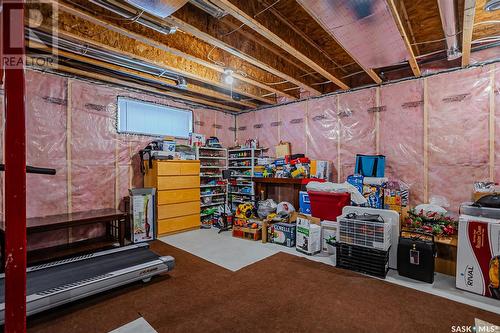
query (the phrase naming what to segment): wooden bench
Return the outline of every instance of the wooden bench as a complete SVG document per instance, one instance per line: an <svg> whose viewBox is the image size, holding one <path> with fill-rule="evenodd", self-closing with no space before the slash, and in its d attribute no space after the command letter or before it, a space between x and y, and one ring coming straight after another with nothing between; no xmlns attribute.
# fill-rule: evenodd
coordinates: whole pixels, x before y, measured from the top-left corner
<svg viewBox="0 0 500 333"><path fill-rule="evenodd" d="M28 251L27 258L29 265L44 262L77 254L81 254L100 249L111 248L117 241L121 246L125 246L125 231L127 218L128 214L119 210L110 208L93 210L40 217L27 218L27 241L34 234L45 232L66 229L69 233L71 228L87 225L98 224L105 224L106 231L104 236L73 242L68 241L68 243L55 246ZM5 233L3 229L0 229L0 240L2 263L2 272L5 265Z"/></svg>

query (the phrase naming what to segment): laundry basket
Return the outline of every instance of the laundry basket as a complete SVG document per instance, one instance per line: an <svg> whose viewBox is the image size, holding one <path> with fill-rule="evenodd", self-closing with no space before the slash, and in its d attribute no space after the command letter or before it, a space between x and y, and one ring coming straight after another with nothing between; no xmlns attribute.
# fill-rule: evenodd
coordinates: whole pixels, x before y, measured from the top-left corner
<svg viewBox="0 0 500 333"><path fill-rule="evenodd" d="M316 191L308 191L309 198L311 207L311 216L319 218L322 220L336 221L338 216L342 215L342 211L343 207L348 206L351 200L349 193L324 192Z"/></svg>

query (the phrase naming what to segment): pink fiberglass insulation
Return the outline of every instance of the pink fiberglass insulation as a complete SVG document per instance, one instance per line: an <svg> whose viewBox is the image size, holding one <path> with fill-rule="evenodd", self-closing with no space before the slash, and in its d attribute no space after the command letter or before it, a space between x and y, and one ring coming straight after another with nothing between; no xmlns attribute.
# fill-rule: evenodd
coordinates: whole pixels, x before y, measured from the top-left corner
<svg viewBox="0 0 500 333"><path fill-rule="evenodd" d="M27 217L66 213L68 205L67 194L66 132L66 106L67 100L66 79L58 76L27 71L26 78L27 102L26 106L27 144L26 148L28 165L57 169L55 176L32 174L27 174ZM41 247L57 245L66 242L68 235L67 231L54 231L31 237L28 241L28 249L35 249Z"/></svg>
<svg viewBox="0 0 500 333"><path fill-rule="evenodd" d="M234 145L235 138L235 134L234 130L235 126L235 116L227 113L217 112L216 115L216 135L219 139L223 147L230 147Z"/></svg>
<svg viewBox="0 0 500 333"><path fill-rule="evenodd" d="M255 120L255 116L257 112L249 112L237 116L236 122L237 132L237 140L238 144L243 144L247 140L256 138L256 135L254 126Z"/></svg>
<svg viewBox="0 0 500 333"><path fill-rule="evenodd" d="M339 105L338 114L340 118L341 162L339 169L341 181L345 181L347 176L353 174L354 170L356 154L376 154L375 113L372 111L375 106L375 88L371 88L350 93L338 95L339 101Z"/></svg>
<svg viewBox="0 0 500 333"><path fill-rule="evenodd" d="M279 132L281 129L282 124L278 118L278 108L270 108L258 111L255 112L255 116L253 124L248 124L248 126L252 126L256 137L258 140L261 147L269 148L268 154L275 157L275 148L276 144L280 141L279 136Z"/></svg>
<svg viewBox="0 0 500 333"><path fill-rule="evenodd" d="M494 85L493 94L495 109L495 120L496 124L495 129L495 155L494 160L495 162L494 179L496 182L500 182L500 64L497 63L490 66L490 76L493 72Z"/></svg>
<svg viewBox="0 0 500 333"><path fill-rule="evenodd" d="M386 176L391 179L400 180L410 186L410 201L413 206L423 202L424 165L423 160L424 153L423 144L423 80L414 80L381 87L380 96L380 105L384 108L380 113L380 153L386 156Z"/></svg>
<svg viewBox="0 0 500 333"><path fill-rule="evenodd" d="M305 109L307 102L302 102L300 103L294 103L283 106L279 108L279 118L282 123L280 130L280 140L282 141L291 143L291 152L294 154L301 153L305 154L307 146L306 125L306 109Z"/></svg>
<svg viewBox="0 0 500 333"><path fill-rule="evenodd" d="M337 175L338 171L337 167L339 128L339 121L337 113L337 96L329 96L324 98L307 100L307 154L310 158L315 159L332 161L334 169L333 181L337 181Z"/></svg>
<svg viewBox="0 0 500 333"><path fill-rule="evenodd" d="M36 166L56 169L56 176L32 174L27 174L27 217L64 213L67 209L67 190L66 137L66 79L55 75L48 75L36 72L28 71L26 77L27 102L26 106L27 142L27 164Z"/></svg>
<svg viewBox="0 0 500 333"><path fill-rule="evenodd" d="M496 47L489 48L487 49L474 52L471 52L470 61L471 64L480 63L480 62L489 61L493 59L500 59L500 46L496 46ZM498 63L497 66L498 68Z"/></svg>
<svg viewBox="0 0 500 333"><path fill-rule="evenodd" d="M194 113L194 117L195 121L194 122L195 128L198 132L197 133L205 135L206 138L208 138L215 135L215 129L213 125L215 124L215 115L214 111L210 110L202 110L196 109Z"/></svg>
<svg viewBox="0 0 500 333"><path fill-rule="evenodd" d="M443 196L449 202L451 210L456 212L460 203L470 200L473 182L487 180L489 175L489 133L488 127L489 109L489 76L487 67L483 67L457 72L429 77L428 82L429 102L428 106L429 118L429 196Z"/></svg>
<svg viewBox="0 0 500 333"><path fill-rule="evenodd" d="M72 194L74 211L115 207L114 191L115 187L115 155L116 143L115 114L112 107L116 102L116 93L112 89L89 84L82 82L74 81L72 87Z"/></svg>
<svg viewBox="0 0 500 333"><path fill-rule="evenodd" d="M72 211L116 207L119 200L128 194L129 187L143 187L143 181L137 152L146 146L155 137L123 134L117 134L116 127L117 96L124 96L185 109L193 109L185 104L156 96L128 91L124 89L28 70L26 74L27 100L27 163L32 165L57 169L57 176L27 175L27 209L28 217L36 217L68 212L68 195L67 126L67 109L71 111L71 187ZM101 224L78 228L73 228L68 237L68 231L48 232L30 236L28 245L31 250L102 235L104 230ZM207 126L206 135L215 135L215 117L222 114L212 110L197 109L193 116L200 115ZM72 92L69 106L67 92L68 80L71 80ZM3 117L3 92L0 101L0 121ZM3 191L0 191L0 207L3 207ZM0 185L3 185L3 173L0 177ZM3 139L3 120L0 130ZM228 121L223 115L224 127ZM3 208L0 219L3 220ZM0 147L4 145L1 138ZM220 133L226 138L225 133Z"/></svg>
<svg viewBox="0 0 500 333"><path fill-rule="evenodd" d="M388 6L385 0L319 0L313 1L299 0L303 7L311 13L344 47L349 50L355 59L365 68L378 68L393 65L406 60L408 56L407 50Z"/></svg>

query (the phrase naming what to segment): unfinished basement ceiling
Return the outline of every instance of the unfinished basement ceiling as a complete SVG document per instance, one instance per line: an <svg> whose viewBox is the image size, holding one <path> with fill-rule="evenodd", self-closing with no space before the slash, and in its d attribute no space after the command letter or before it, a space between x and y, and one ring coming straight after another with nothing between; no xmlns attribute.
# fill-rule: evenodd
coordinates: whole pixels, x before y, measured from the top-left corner
<svg viewBox="0 0 500 333"><path fill-rule="evenodd" d="M32 28L50 33L57 33L59 38L81 45L63 50L61 60L64 64L58 71L70 71L72 62L89 72L94 68L102 75L105 71L114 78L143 83L144 89L164 90L179 99L185 96L192 102L230 112L244 111L310 96L315 96L380 83L390 79L410 78L421 75L431 61L439 70L470 65L470 53L479 48L495 47L500 34L499 13L483 11L486 0L453 0L454 13L448 12L446 17L454 17L456 21L443 24L437 0L321 0L317 1L297 0L159 0L152 1L134 0L60 0L55 14L50 6L30 4L31 8L39 8L43 15L43 24ZM463 59L447 60L445 30L457 32L455 37L459 52L465 51ZM29 40L30 54L55 52L57 45L41 45ZM95 52L117 54L128 60L117 62L109 58L96 59ZM155 73L144 70L144 65L133 69L124 65L133 62L142 62L149 68L156 67ZM235 80L231 86L225 80L228 72ZM85 50L95 50L92 54Z"/></svg>

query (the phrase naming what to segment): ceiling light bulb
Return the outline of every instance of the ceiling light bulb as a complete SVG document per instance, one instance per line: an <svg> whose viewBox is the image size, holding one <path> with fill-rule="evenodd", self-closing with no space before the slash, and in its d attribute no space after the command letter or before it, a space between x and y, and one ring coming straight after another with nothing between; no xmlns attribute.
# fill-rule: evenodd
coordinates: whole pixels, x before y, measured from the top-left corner
<svg viewBox="0 0 500 333"><path fill-rule="evenodd" d="M229 84L227 85L232 85L234 81L233 72L233 71L229 69L225 69L224 71L223 78L224 83Z"/></svg>
<svg viewBox="0 0 500 333"><path fill-rule="evenodd" d="M234 80L234 78L232 76L228 75L226 77L225 75L224 81L226 84L231 85L233 84Z"/></svg>

